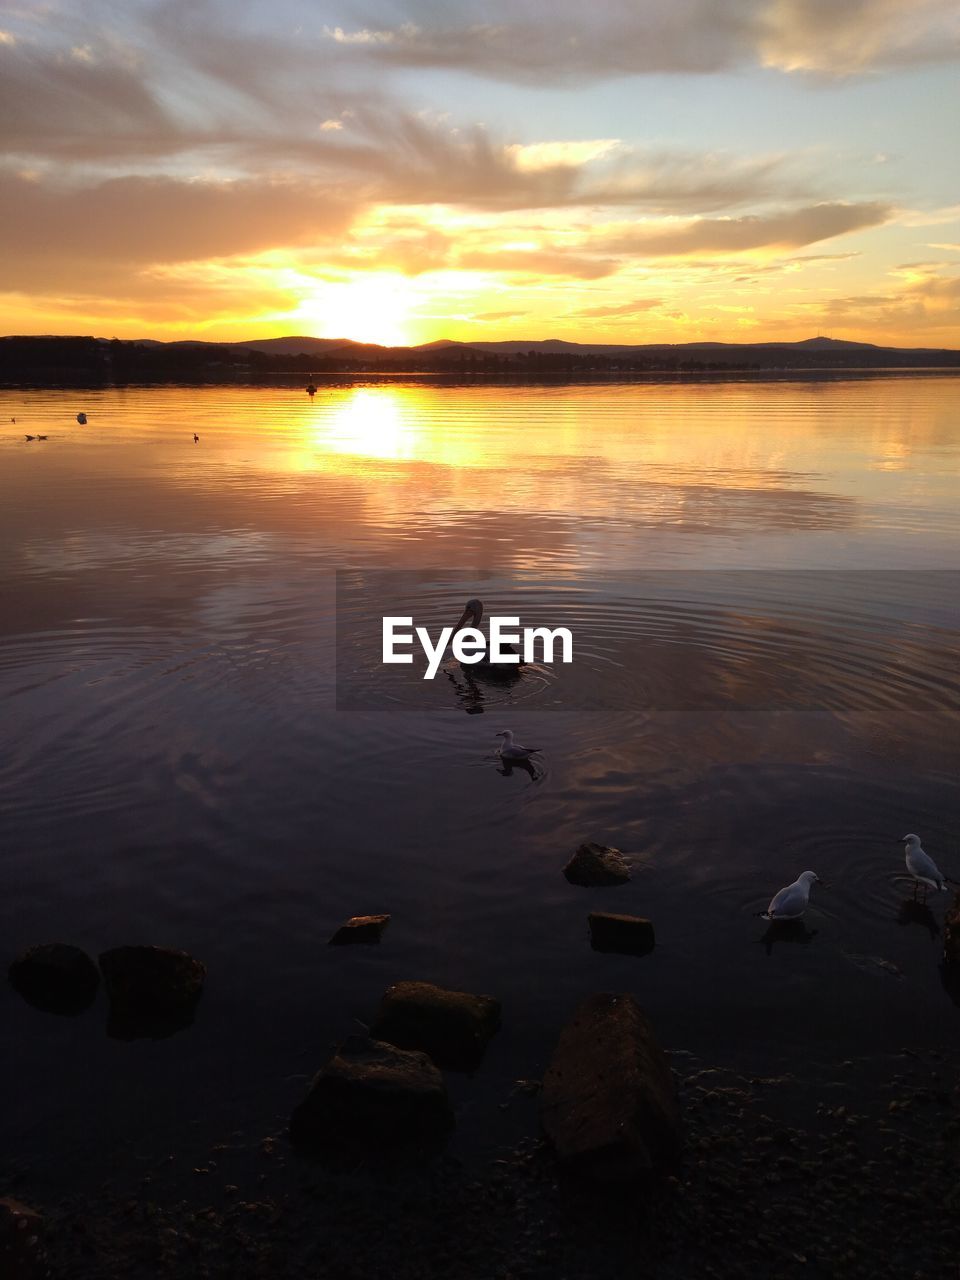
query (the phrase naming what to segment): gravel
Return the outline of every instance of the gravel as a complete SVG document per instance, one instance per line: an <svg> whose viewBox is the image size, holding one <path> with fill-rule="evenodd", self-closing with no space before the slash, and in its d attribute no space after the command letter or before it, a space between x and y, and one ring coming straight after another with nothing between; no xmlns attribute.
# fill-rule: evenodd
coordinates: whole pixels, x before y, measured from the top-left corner
<svg viewBox="0 0 960 1280"><path fill-rule="evenodd" d="M506 1101L529 1114L529 1135L512 1148L463 1161L450 1154L429 1162L409 1156L333 1169L294 1155L284 1134L235 1134L196 1157L183 1152L158 1159L135 1185L87 1189L56 1204L35 1204L26 1174L1 1190L43 1211L46 1274L56 1280L320 1280L426 1280L621 1280L625 1277L790 1280L795 1277L956 1280L960 1243L960 1101L956 1064L945 1054L904 1052L895 1059L848 1061L762 1079L673 1053L686 1135L683 1159L675 1174L651 1187L607 1188L560 1178L552 1154L536 1132L536 1086L523 1080Z"/></svg>

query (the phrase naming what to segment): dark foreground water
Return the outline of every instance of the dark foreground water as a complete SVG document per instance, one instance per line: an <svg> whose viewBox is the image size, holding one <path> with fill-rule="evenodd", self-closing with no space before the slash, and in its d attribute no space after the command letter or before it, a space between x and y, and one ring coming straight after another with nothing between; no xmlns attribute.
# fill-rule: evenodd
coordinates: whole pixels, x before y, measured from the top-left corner
<svg viewBox="0 0 960 1280"><path fill-rule="evenodd" d="M131 1169L166 1147L277 1127L332 1044L369 1019L389 982L416 977L501 997L505 1023L477 1076L454 1082L462 1150L510 1136L511 1114L496 1107L516 1078L537 1075L577 997L602 988L635 990L666 1044L758 1070L911 1046L957 1048L960 1014L938 971L946 893L915 909L897 838L915 830L946 872L960 879L957 712L960 705L960 381L902 376L866 381L543 388L370 385L303 391L238 388L0 393L0 927L5 963L29 943L63 939L95 952L133 941L185 947L209 965L208 985L194 1026L162 1042L109 1040L104 1001L73 1020L42 1014L0 990L0 1152L54 1185ZM379 663L380 616L405 612L433 630L456 621L469 595L493 612L572 629L575 662L491 684L447 661L435 681ZM657 929L657 951L643 960L591 952L585 916L594 907L649 915ZM830 883L815 894L803 942L767 941L760 912L773 891L809 867ZM559 869L584 838L617 845L637 868L628 887L594 891L568 886ZM328 936L351 913L393 913L381 947L328 948ZM544 749L534 774L502 770L494 754L501 728Z"/></svg>

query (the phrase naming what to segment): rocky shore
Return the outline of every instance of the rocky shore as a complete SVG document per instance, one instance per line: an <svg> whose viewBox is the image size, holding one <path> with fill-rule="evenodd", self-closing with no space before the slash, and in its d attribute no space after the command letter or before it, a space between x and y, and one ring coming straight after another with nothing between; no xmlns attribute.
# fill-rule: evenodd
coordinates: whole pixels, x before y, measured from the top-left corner
<svg viewBox="0 0 960 1280"><path fill-rule="evenodd" d="M957 1280L960 1264L960 1053L904 1048L895 1056L803 1063L762 1076L663 1047L632 994L597 993L582 1000L563 1029L539 1080L516 1080L505 1097L482 1105L513 1111L522 1139L501 1149L464 1150L455 1140L457 1113L443 1071L477 1071L502 1018L498 999L403 980L388 987L372 1025L340 1044L314 1078L302 1102L267 1132L237 1128L209 1147L156 1152L133 1181L130 1172L52 1203L26 1167L0 1164L0 1280L363 1280L616 1280L633 1274L659 1280L790 1280L798 1276L835 1280ZM112 1036L167 1036L190 1024L204 984L205 966L184 952L141 946L105 951L98 960L109 999ZM53 944L30 948L10 966L11 984L38 1009L77 1012L93 999L99 979L94 963L74 948ZM618 871L614 850L584 845L571 864L583 879ZM945 974L960 971L960 896L946 918ZM376 939L389 917L358 917L346 923L365 941L372 920ZM607 914L616 930L649 926L648 920Z"/></svg>
<svg viewBox="0 0 960 1280"><path fill-rule="evenodd" d="M234 1132L208 1150L160 1154L135 1185L89 1188L56 1204L34 1204L28 1171L9 1180L3 1191L41 1212L36 1275L61 1280L313 1280L320 1278L416 1280L617 1280L630 1275L680 1280L702 1275L732 1280L826 1279L955 1280L960 1249L960 1093L956 1062L942 1054L904 1052L891 1059L847 1061L773 1077L752 1077L676 1052L669 1054L683 1123L683 1147L675 1172L649 1186L613 1187L562 1174L555 1155L539 1134L537 1084L520 1082L503 1103L529 1116L529 1135L512 1148L464 1162L451 1153L419 1162L396 1155L335 1166L293 1153L282 1119L273 1134Z"/></svg>

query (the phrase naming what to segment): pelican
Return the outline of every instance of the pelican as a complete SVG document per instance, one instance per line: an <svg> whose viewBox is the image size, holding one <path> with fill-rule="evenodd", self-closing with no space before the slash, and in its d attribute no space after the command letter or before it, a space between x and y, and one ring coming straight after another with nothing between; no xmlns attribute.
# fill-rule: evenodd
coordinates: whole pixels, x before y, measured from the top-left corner
<svg viewBox="0 0 960 1280"><path fill-rule="evenodd" d="M504 739L498 750L500 757L505 760L523 761L528 760L531 755L540 752L541 748L528 748L514 742L512 730L504 730L495 735Z"/></svg>
<svg viewBox="0 0 960 1280"><path fill-rule="evenodd" d="M807 909L811 887L814 883L823 884L815 872L809 870L802 873L795 882L781 889L775 894L762 918L775 921L799 920Z"/></svg>
<svg viewBox="0 0 960 1280"><path fill-rule="evenodd" d="M932 859L923 849L919 835L910 833L902 838L905 848L905 861L907 870L914 879L914 898L921 884L924 888L924 901L928 890L946 891L947 887L944 877Z"/></svg>
<svg viewBox="0 0 960 1280"><path fill-rule="evenodd" d="M523 658L513 646L503 643L500 646L501 652L518 654L519 661L515 663L494 663L490 661L489 651L485 652L478 662L460 664L467 671L489 676L513 677L519 674L518 668L523 665ZM480 629L484 608L482 601L474 597L467 601L463 612L454 629L454 636L467 626Z"/></svg>

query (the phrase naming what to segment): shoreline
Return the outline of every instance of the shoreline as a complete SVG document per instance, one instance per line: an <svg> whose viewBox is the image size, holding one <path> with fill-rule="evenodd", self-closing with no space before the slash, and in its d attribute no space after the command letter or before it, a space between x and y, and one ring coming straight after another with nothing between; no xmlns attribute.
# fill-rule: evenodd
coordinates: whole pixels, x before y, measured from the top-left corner
<svg viewBox="0 0 960 1280"><path fill-rule="evenodd" d="M657 386L695 384L822 382L885 380L896 378L960 378L960 365L928 366L885 366L748 369L613 371L546 371L541 373L467 370L436 371L422 370L361 369L346 371L315 370L225 374L128 379L92 378L64 373L60 378L40 380L0 380L0 392L84 390L94 392L143 388L252 387L267 390L292 390L306 395L304 382L312 381L324 384L316 390L382 383L388 385L409 382L421 385L510 387L515 386L563 386L618 385Z"/></svg>
<svg viewBox="0 0 960 1280"><path fill-rule="evenodd" d="M553 1153L539 1136L536 1096L518 1092L510 1104L524 1109L527 1137L472 1161L447 1153L430 1162L400 1155L339 1169L293 1154L283 1125L270 1133L236 1132L202 1151L182 1150L146 1161L142 1177L81 1190L45 1204L32 1192L30 1171L3 1180L0 1190L42 1213L46 1274L53 1280L307 1280L322 1276L419 1278L437 1275L449 1280L618 1280L630 1273L675 1280L701 1275L720 1278L867 1277L954 1277L960 1236L960 1090L955 1053L905 1049L893 1057L838 1060L798 1075L750 1076L679 1050L668 1055L676 1077L684 1132L684 1149L675 1174L649 1187L598 1185L560 1173Z"/></svg>

